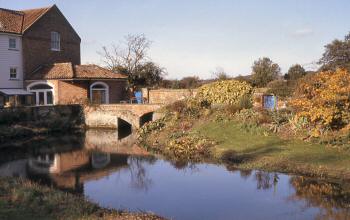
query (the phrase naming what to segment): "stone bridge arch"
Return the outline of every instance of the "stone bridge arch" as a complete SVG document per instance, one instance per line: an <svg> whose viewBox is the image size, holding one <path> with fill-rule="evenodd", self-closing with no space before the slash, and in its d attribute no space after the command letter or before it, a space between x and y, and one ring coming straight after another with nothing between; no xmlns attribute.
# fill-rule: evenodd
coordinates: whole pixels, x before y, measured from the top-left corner
<svg viewBox="0 0 350 220"><path fill-rule="evenodd" d="M116 105L111 105L89 106L84 108L84 115L85 123L87 127L94 128L107 128L118 129L119 124L121 119L122 120L130 124L133 130L140 128L143 124L154 119L154 112L162 106L158 105L150 105L146 104L142 105L122 104L118 104Z"/></svg>

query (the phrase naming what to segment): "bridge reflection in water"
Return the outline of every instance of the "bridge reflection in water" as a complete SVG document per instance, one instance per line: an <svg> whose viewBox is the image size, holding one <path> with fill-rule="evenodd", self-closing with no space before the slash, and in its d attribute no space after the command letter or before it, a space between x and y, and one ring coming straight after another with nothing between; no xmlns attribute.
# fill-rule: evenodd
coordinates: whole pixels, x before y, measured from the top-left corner
<svg viewBox="0 0 350 220"><path fill-rule="evenodd" d="M83 193L83 183L90 180L98 179L102 177L107 176L111 173L124 168L128 168L128 159L130 155L148 156L147 151L135 145L136 136L132 132L127 135L124 133L121 139L120 132L113 130L89 130L81 137L68 137L52 138L39 144L41 146L35 150L35 152L25 159L17 160L0 165L0 176L19 176L34 180L63 189L78 193Z"/></svg>

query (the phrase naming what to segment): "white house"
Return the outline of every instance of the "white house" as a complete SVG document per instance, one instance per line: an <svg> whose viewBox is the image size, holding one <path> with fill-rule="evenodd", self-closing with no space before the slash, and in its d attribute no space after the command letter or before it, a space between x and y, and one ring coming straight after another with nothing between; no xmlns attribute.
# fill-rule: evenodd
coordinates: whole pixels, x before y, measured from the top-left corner
<svg viewBox="0 0 350 220"><path fill-rule="evenodd" d="M21 37L13 34L8 34L0 33L0 89L23 89L23 68L22 59L23 61L22 52L22 46Z"/></svg>
<svg viewBox="0 0 350 220"><path fill-rule="evenodd" d="M8 98L12 97L12 99L16 97L12 95L28 95L31 93L26 92L23 88L23 64L22 45L22 41L21 36L15 34L5 33L0 33L0 93L4 94L5 96L0 96L0 106L4 105L6 96Z"/></svg>

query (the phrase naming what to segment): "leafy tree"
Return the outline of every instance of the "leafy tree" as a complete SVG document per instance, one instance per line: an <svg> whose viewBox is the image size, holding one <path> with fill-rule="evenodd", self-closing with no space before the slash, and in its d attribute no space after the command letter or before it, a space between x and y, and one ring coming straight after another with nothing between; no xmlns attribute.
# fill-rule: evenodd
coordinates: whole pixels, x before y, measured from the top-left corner
<svg viewBox="0 0 350 220"><path fill-rule="evenodd" d="M283 99L284 98L291 97L294 91L294 86L295 84L289 81L281 80L276 80L269 82L267 86L268 88L268 93L271 93Z"/></svg>
<svg viewBox="0 0 350 220"><path fill-rule="evenodd" d="M250 84L252 84L251 75L245 75L247 76L239 75L233 79L241 82L246 82Z"/></svg>
<svg viewBox="0 0 350 220"><path fill-rule="evenodd" d="M264 87L270 82L277 79L281 73L281 70L278 64L274 63L273 62L272 60L266 57L262 58L258 59L260 60L255 61L252 67L252 81L255 86L260 87Z"/></svg>
<svg viewBox="0 0 350 220"><path fill-rule="evenodd" d="M327 70L336 70L336 68L342 68L346 69L350 72L350 32L349 34L345 36L344 40L340 40L336 39L331 43L326 45L325 48L325 52L324 52L322 57L319 61L319 64L322 65L320 69L324 71Z"/></svg>
<svg viewBox="0 0 350 220"><path fill-rule="evenodd" d="M306 71L305 70L301 65L297 64L294 65L289 68L287 75L286 73L284 77L284 78L288 80L298 80L300 78L304 77L306 75Z"/></svg>
<svg viewBox="0 0 350 220"><path fill-rule="evenodd" d="M185 77L181 79L179 83L181 88L184 88L191 89L199 87L200 83L200 81L199 77L195 76L188 76L190 77Z"/></svg>
<svg viewBox="0 0 350 220"><path fill-rule="evenodd" d="M147 62L147 63L140 65L136 68L135 73L131 75L132 79L131 80L135 86L148 86L150 87L158 85L161 81L164 74L165 76L165 70L153 62Z"/></svg>
<svg viewBox="0 0 350 220"><path fill-rule="evenodd" d="M165 80L164 78L160 84L160 86L164 88L181 89L191 89L198 88L202 83L199 77L197 76L188 76L190 77L185 77L180 80Z"/></svg>

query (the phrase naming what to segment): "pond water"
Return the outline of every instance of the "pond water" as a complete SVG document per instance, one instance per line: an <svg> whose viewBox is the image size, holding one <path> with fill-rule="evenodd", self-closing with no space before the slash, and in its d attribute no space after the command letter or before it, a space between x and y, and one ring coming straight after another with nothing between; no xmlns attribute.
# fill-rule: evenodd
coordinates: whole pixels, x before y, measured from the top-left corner
<svg viewBox="0 0 350 220"><path fill-rule="evenodd" d="M219 165L202 163L196 164L177 163L156 157L134 145L135 136L122 134L114 131L103 131L89 130L84 135L37 138L33 141L22 143L9 143L1 147L0 160L0 176L20 176L70 192L83 195L91 201L104 207L140 211L152 212L170 219L201 219L263 219L350 219L350 183L333 183L329 181L289 175L252 170L239 170Z"/></svg>

